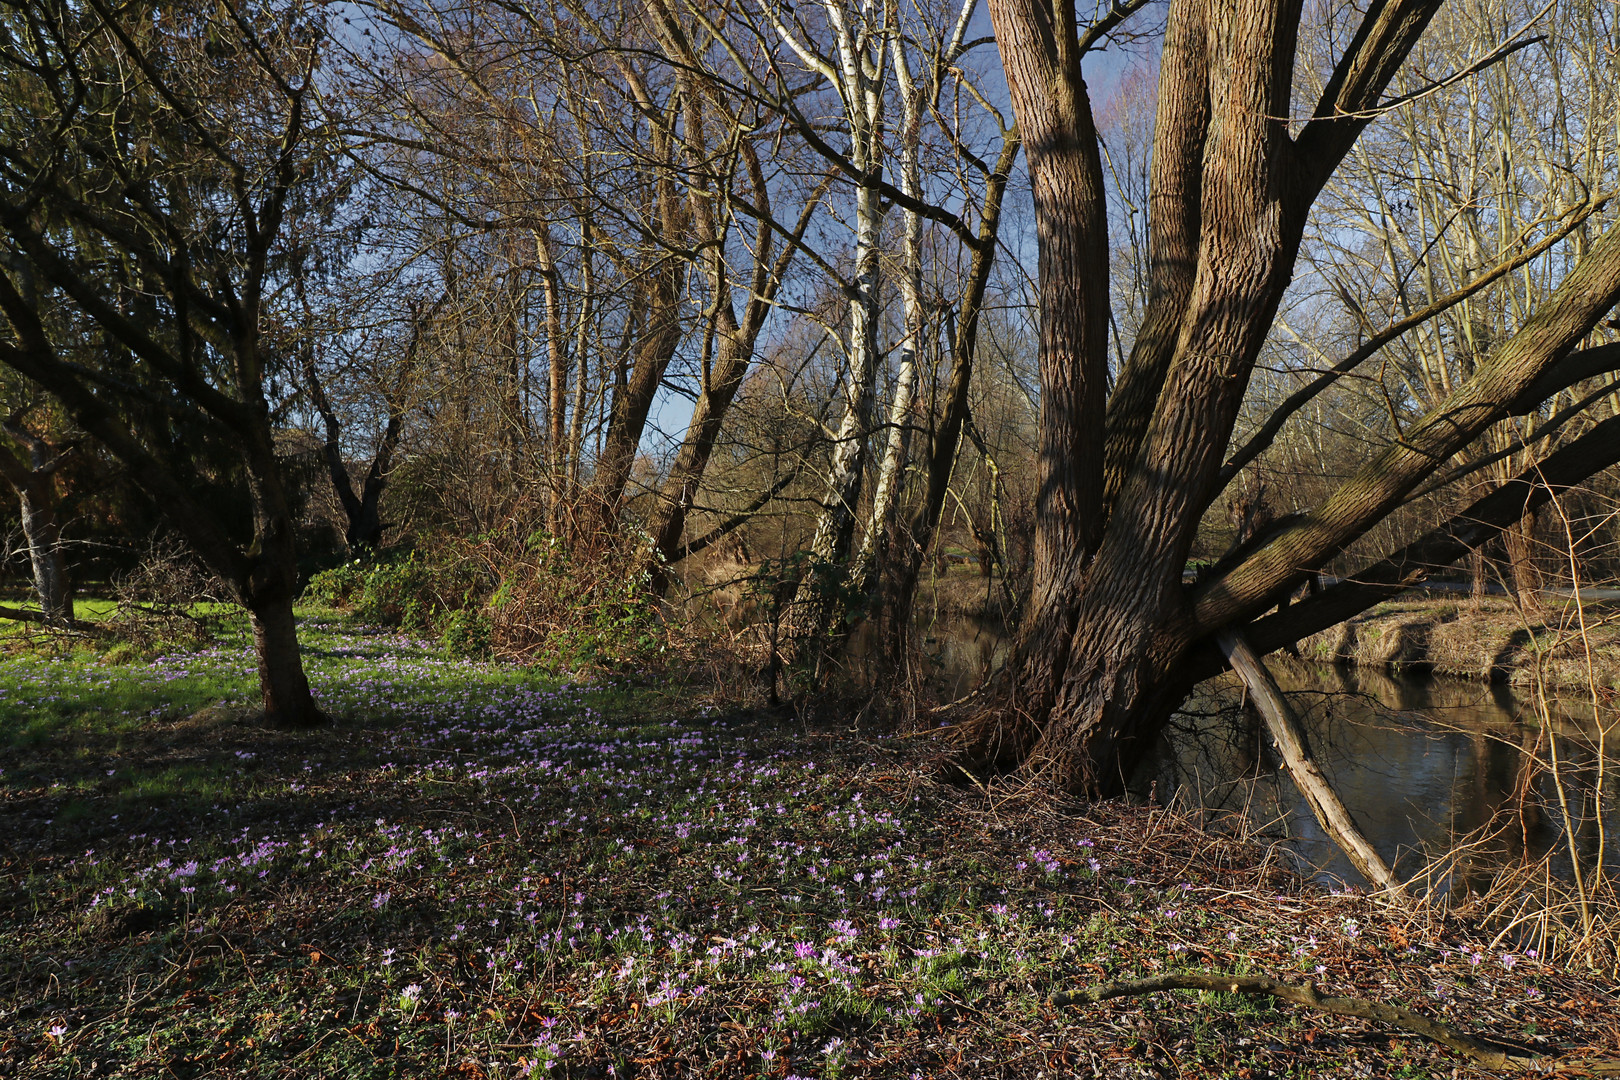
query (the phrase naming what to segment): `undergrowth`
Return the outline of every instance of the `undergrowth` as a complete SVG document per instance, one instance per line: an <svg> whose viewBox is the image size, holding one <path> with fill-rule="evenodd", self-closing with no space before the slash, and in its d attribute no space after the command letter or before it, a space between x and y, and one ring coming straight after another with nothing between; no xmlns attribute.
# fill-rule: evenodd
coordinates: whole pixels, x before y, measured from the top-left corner
<svg viewBox="0 0 1620 1080"><path fill-rule="evenodd" d="M1377 996L1541 1046L1616 1041L1606 989L1530 957L1491 950L1465 926L1413 928L1354 895L1328 895L1283 871L1267 850L1200 831L1188 818L1142 806L1063 806L1010 789L967 793L919 780L917 741L713 707L703 686L623 675L588 679L448 656L437 642L361 629L334 614L305 610L303 632L312 684L335 726L306 736L255 727L249 643L227 630L209 650L114 666L87 656L13 657L0 666L0 1071L31 1076L907 1077L1455 1075L1448 1052L1351 1021L1326 1021L1251 1002L1197 994L1053 1012L1047 997L1072 983L1182 969L1316 979L1333 991Z"/></svg>

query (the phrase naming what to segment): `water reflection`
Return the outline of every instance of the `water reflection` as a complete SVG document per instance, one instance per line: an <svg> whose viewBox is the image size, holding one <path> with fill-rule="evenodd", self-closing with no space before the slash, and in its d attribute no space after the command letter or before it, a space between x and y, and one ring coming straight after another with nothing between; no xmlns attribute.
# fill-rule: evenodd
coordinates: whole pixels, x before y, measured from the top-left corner
<svg viewBox="0 0 1620 1080"><path fill-rule="evenodd" d="M1477 838L1437 887L1479 888L1503 864L1553 854L1554 872L1567 873L1570 865L1560 806L1567 805L1575 828L1575 851L1588 866L1606 843L1606 861L1616 857L1620 809L1614 747L1610 747L1606 769L1598 769L1597 728L1589 701L1552 701L1549 724L1543 725L1533 702L1508 688L1458 680L1396 678L1375 670L1293 664L1274 657L1268 662L1298 710L1320 764L1367 836L1401 874L1415 874L1438 851L1454 849L1465 837ZM1253 712L1242 707L1241 689L1230 677L1202 685L1160 750L1153 772L1160 791L1213 810L1240 811L1274 834L1290 836L1293 850L1325 876L1358 883L1359 878L1319 827L1275 758ZM1549 767L1555 748L1561 766L1556 777Z"/></svg>
<svg viewBox="0 0 1620 1080"><path fill-rule="evenodd" d="M1395 677L1379 669L1308 665L1273 655L1267 662L1299 711L1317 759L1368 838L1403 877L1418 873L1437 852L1454 850L1465 837L1485 837L1457 858L1433 887L1476 890L1502 866L1551 854L1554 873L1569 875L1571 845L1588 868L1604 846L1606 866L1620 866L1620 729L1609 743L1606 768L1598 768L1598 725L1590 701L1573 694L1549 704L1547 725L1532 699L1507 686L1444 678ZM1270 834L1289 837L1289 848L1324 878L1360 884L1359 877L1324 834L1278 762L1257 716L1242 707L1241 689L1230 676L1200 686L1138 785L1213 811L1241 811ZM958 616L931 625L924 644L924 676L940 700L956 699L975 687L1005 660L1008 641L997 622ZM1564 782L1562 796L1550 766L1555 749ZM1575 826L1573 846L1565 839L1563 805Z"/></svg>

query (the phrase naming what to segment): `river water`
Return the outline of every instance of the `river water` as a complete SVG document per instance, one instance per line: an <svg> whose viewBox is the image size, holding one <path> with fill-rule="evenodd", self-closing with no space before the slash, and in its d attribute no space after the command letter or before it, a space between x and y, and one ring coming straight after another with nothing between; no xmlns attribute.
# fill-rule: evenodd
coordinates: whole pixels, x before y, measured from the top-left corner
<svg viewBox="0 0 1620 1080"><path fill-rule="evenodd" d="M1301 719L1316 759L1364 833L1403 877L1419 873L1437 853L1454 849L1464 837L1484 837L1473 855L1430 882L1436 889L1481 887L1494 868L1551 853L1554 873L1567 874L1571 865L1568 835L1584 868L1595 864L1600 845L1611 868L1620 845L1620 726L1605 739L1595 716L1614 726L1615 717L1607 707L1595 715L1590 698L1573 694L1538 704L1533 697L1505 686L1451 679L1394 677L1374 669L1296 664L1273 657L1268 662ZM1359 877L1320 828L1280 765L1258 720L1241 706L1241 688L1231 676L1202 685L1157 756L1155 781L1184 801L1215 811L1245 812L1253 824L1290 838L1290 849L1319 875L1360 885Z"/></svg>
<svg viewBox="0 0 1620 1080"><path fill-rule="evenodd" d="M1505 686L1438 677L1393 677L1381 670L1304 664L1273 656L1267 662L1299 714L1316 758L1362 830L1403 877L1419 874L1437 853L1453 849L1463 837L1492 834L1468 857L1430 882L1437 890L1481 887L1494 869L1551 853L1554 873L1569 874L1571 844L1584 867L1594 865L1600 848L1610 869L1620 867L1620 707L1606 703L1595 713L1590 695L1572 691L1538 706L1533 695ZM1161 800L1202 807L1213 814L1244 813L1252 826L1281 839L1306 870L1329 882L1363 883L1316 821L1284 772L1257 717L1242 707L1242 689L1231 675L1201 685L1137 784ZM1006 640L995 626L960 618L938 628L924 641L936 691L948 700L964 693L1005 660Z"/></svg>

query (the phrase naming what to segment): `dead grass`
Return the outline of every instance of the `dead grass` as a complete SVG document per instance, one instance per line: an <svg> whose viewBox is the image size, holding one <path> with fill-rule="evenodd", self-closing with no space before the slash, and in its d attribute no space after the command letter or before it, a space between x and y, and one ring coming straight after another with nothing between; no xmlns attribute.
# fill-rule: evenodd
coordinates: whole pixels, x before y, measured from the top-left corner
<svg viewBox="0 0 1620 1080"><path fill-rule="evenodd" d="M1549 688L1587 687L1588 658L1577 636L1568 631L1573 611L1558 603L1537 612L1522 611L1507 599L1490 598L1483 600L1412 600L1387 603L1300 642L1300 652L1306 659L1379 668L1414 674L1432 673L1525 687L1533 682L1539 655ZM1620 626L1599 622L1592 635L1595 680L1600 687L1620 689ZM1588 602L1588 614L1602 609Z"/></svg>

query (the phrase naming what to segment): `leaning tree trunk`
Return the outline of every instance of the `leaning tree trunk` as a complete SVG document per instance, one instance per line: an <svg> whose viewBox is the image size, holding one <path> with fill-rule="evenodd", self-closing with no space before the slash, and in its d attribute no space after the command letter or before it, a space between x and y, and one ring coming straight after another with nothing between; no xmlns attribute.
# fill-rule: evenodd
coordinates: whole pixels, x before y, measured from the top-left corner
<svg viewBox="0 0 1620 1080"><path fill-rule="evenodd" d="M1021 146L1016 128L1005 132L1000 153L988 181L980 213L980 228L954 327L948 314L938 332L940 343L950 343L951 365L938 421L929 434L923 502L911 516L903 534L908 545L905 558L900 561L891 599L894 611L909 617L923 565L936 537L967 418L979 324L996 249L1002 199L1006 183ZM899 666L905 649L906 633L903 619L895 619L886 648L890 665Z"/></svg>

